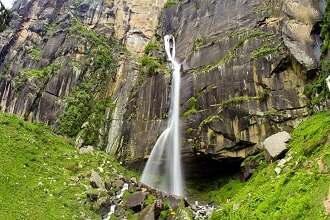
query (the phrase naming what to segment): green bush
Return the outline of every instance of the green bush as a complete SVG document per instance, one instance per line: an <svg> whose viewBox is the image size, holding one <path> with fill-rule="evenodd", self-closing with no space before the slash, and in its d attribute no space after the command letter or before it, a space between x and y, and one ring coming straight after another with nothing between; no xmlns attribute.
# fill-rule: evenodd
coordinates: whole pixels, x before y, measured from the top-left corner
<svg viewBox="0 0 330 220"><path fill-rule="evenodd" d="M158 73L159 69L162 66L157 58L146 55L144 55L140 60L141 72L142 70L143 74L148 74L150 75Z"/></svg>
<svg viewBox="0 0 330 220"><path fill-rule="evenodd" d="M11 18L11 14L10 11L5 8L1 1L0 2L0 32L4 31L6 27L7 27L9 23Z"/></svg>
<svg viewBox="0 0 330 220"><path fill-rule="evenodd" d="M164 8L169 8L173 7L178 4L178 1L176 0L167 0L164 6Z"/></svg>
<svg viewBox="0 0 330 220"><path fill-rule="evenodd" d="M146 46L145 46L144 50L144 54L149 55L150 55L151 52L155 50L159 51L160 50L160 46L158 42L155 40L151 40L151 42L150 40Z"/></svg>

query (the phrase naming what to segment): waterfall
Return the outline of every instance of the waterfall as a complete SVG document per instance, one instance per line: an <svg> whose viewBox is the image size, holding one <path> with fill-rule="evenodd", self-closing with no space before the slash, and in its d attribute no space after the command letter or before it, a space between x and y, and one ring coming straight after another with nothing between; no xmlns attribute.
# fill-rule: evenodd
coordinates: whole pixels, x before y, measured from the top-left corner
<svg viewBox="0 0 330 220"><path fill-rule="evenodd" d="M330 76L328 76L326 80L327 85L330 92Z"/></svg>
<svg viewBox="0 0 330 220"><path fill-rule="evenodd" d="M172 77L172 81L171 102L169 118L167 127L159 137L154 146L143 172L141 182L153 188L158 189L172 195L183 196L183 181L181 163L180 131L179 128L179 116L180 94L180 74L181 64L177 63L175 59L175 40L173 36L168 35L164 36L165 48L168 58L172 65L173 72Z"/></svg>

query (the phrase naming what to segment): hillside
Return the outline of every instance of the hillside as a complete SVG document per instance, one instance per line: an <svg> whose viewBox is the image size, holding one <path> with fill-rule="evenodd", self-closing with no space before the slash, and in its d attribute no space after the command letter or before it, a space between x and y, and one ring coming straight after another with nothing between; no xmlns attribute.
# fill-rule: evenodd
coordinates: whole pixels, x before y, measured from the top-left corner
<svg viewBox="0 0 330 220"><path fill-rule="evenodd" d="M292 138L289 145L289 150L285 157L281 160L270 163L265 161L259 154L245 163L253 162L259 165L250 180L243 182L237 179L230 179L205 183L198 187L203 191L194 191L193 194L198 195L206 201L212 201L220 207L213 215L211 219L215 220L218 219L330 219L326 215L324 204L327 199L328 215L330 210L329 202L330 195L330 112L324 112L311 117L302 123L293 131ZM279 168L279 175L275 170Z"/></svg>
<svg viewBox="0 0 330 220"><path fill-rule="evenodd" d="M98 219L99 214L93 210L88 202L87 196L88 190L92 189L89 183L89 177L92 170L99 172L101 176L107 177L110 182L116 178L121 174L129 178L133 174L126 171L108 155L102 152L95 151L91 154L79 154L70 141L51 132L45 125L28 123L14 116L5 114L0 114L0 184L0 219L82 219L87 218Z"/></svg>

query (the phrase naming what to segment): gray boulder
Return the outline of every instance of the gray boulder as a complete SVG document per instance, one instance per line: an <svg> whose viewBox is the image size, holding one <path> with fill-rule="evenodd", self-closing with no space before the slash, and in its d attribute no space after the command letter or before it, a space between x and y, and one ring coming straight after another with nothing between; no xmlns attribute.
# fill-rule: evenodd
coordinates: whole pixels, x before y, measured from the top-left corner
<svg viewBox="0 0 330 220"><path fill-rule="evenodd" d="M99 188L103 189L105 188L104 181L103 183L102 179L98 173L94 171L91 172L90 181L90 185L94 188Z"/></svg>
<svg viewBox="0 0 330 220"><path fill-rule="evenodd" d="M281 157L287 150L287 142L291 139L291 135L288 132L284 131L283 131L270 136L264 140L263 145L270 159L277 159Z"/></svg>
<svg viewBox="0 0 330 220"><path fill-rule="evenodd" d="M89 154L93 153L94 149L94 147L89 145L87 146L81 147L79 150L79 154Z"/></svg>
<svg viewBox="0 0 330 220"><path fill-rule="evenodd" d="M143 207L144 202L147 194L144 192L136 192L129 196L127 200L127 207L131 209L136 212L141 211Z"/></svg>

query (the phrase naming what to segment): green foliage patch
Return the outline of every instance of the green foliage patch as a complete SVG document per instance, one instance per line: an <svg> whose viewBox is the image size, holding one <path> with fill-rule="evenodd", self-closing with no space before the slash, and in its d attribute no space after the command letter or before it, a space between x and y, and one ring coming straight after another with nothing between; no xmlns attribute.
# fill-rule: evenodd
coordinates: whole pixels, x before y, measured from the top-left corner
<svg viewBox="0 0 330 220"><path fill-rule="evenodd" d="M78 134L84 141L84 145L98 145L105 142L100 140L105 132L101 134L106 122L106 110L110 110L110 114L115 105L110 98L105 96L108 84L112 79L116 73L118 60L114 57L123 49L113 37L108 38L95 32L95 31L84 25L79 20L73 20L69 32L69 34L84 46L84 62L80 61L71 61L73 68L79 71L86 71L86 65L88 65L87 72L83 73L82 81L65 99L65 106L64 111L59 120L59 125L58 129L61 134L71 137L76 137ZM103 146L98 146L102 148Z"/></svg>
<svg viewBox="0 0 330 220"><path fill-rule="evenodd" d="M323 19L321 27L321 37L322 41L321 52L321 66L320 71L318 75L314 81L305 87L304 93L310 100L309 106L311 111L315 111L314 107L319 105L330 98L330 92L326 84L326 79L330 74L330 63L329 59L330 41L330 0L326 0L326 8Z"/></svg>
<svg viewBox="0 0 330 220"><path fill-rule="evenodd" d="M0 32L4 31L8 25L12 16L10 11L6 9L1 1L0 2Z"/></svg>
<svg viewBox="0 0 330 220"><path fill-rule="evenodd" d="M122 167L115 160L105 153L96 151L92 155L86 154L78 154L76 150L70 141L54 134L50 130L46 125L26 122L14 116L2 113L0 116L0 149L0 219L32 219L36 220L53 219L98 219L99 215L91 210L87 200L86 189L89 185L88 176L91 170L98 170L98 167L102 167L104 171L99 175L106 176L113 179L116 178L113 169L127 177L134 176L135 174L126 170Z"/></svg>

